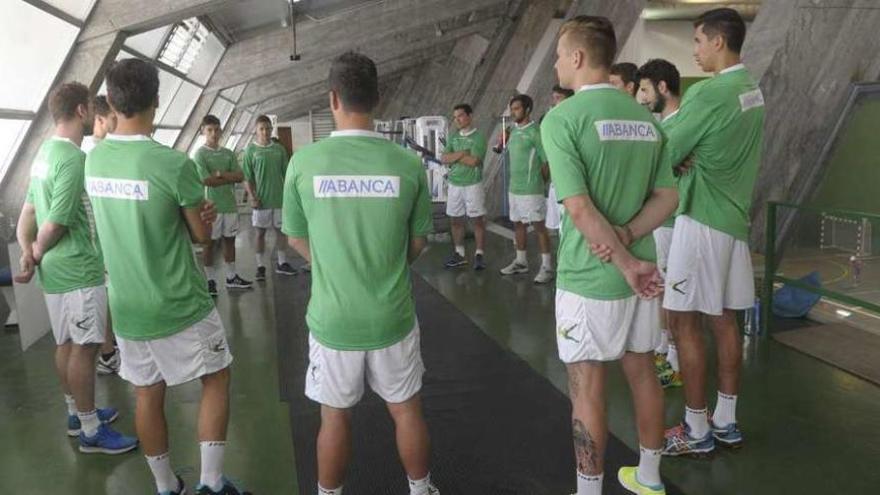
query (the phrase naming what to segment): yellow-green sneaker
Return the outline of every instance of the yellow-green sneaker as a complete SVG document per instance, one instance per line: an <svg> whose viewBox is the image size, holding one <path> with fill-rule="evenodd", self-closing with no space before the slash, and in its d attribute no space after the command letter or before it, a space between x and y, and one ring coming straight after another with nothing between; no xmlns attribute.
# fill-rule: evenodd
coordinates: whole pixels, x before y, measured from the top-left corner
<svg viewBox="0 0 880 495"><path fill-rule="evenodd" d="M632 466L630 467L623 467L618 470L618 480L622 486L632 493L639 495L666 495L665 488L663 485L653 486L645 485L638 481L637 476L638 466Z"/></svg>

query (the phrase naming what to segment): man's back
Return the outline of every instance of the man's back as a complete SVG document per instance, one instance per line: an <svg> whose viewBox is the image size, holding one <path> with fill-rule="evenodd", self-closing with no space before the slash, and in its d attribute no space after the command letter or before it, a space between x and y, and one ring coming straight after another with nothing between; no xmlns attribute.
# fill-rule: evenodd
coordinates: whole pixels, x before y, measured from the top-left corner
<svg viewBox="0 0 880 495"><path fill-rule="evenodd" d="M38 226L48 221L62 225L68 230L45 255L37 269L45 293L62 293L77 289L99 285L104 281L102 261L95 234L91 229L86 212L87 199L83 187L83 178L85 154L69 140L55 137L48 140L42 144L31 170L31 179L26 200L34 206Z"/></svg>
<svg viewBox="0 0 880 495"><path fill-rule="evenodd" d="M410 284L407 254L410 238L427 235L431 230L431 207L424 168L417 156L369 131L340 131L323 141L301 149L294 155L285 185L284 232L291 237L309 237L312 258L312 294L307 319L312 334L325 346L345 350L368 350L386 347L405 337L413 327L415 317Z"/></svg>
<svg viewBox="0 0 880 495"><path fill-rule="evenodd" d="M101 240L110 281L110 303L114 318L114 326L119 335L130 340L154 339L173 334L190 326L204 318L214 306L205 288L205 281L194 259L189 233L180 209L184 207L198 207L203 200L204 192L194 164L183 154L162 145L145 136L109 136L88 155L86 166L86 189L92 200L96 224Z"/></svg>
<svg viewBox="0 0 880 495"><path fill-rule="evenodd" d="M660 170L663 141L662 133L650 113L631 98L606 83L586 87L550 111L542 123L542 136L559 200L582 194L588 195L598 210L613 225L624 225L638 213L655 187L670 187L671 170ZM618 299L631 296L632 292L619 270L602 262L591 253L583 236L566 215L563 219L559 252L558 287L591 299ZM646 236L629 247L630 252L640 260L654 261L656 256L652 237Z"/></svg>

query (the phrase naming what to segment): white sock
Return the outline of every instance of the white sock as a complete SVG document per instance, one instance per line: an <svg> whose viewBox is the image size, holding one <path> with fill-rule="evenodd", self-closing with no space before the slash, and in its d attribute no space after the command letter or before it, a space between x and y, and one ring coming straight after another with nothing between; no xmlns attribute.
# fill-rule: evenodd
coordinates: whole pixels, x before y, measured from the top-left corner
<svg viewBox="0 0 880 495"><path fill-rule="evenodd" d="M68 415L76 415L78 412L76 405L75 400L73 396L69 394L64 395L68 411Z"/></svg>
<svg viewBox="0 0 880 495"><path fill-rule="evenodd" d="M287 253L283 250L279 249L277 252L278 264L280 265L288 262Z"/></svg>
<svg viewBox="0 0 880 495"><path fill-rule="evenodd" d="M226 276L227 280L232 279L237 275L236 270L235 262L233 261L231 262L226 262L225 264Z"/></svg>
<svg viewBox="0 0 880 495"><path fill-rule="evenodd" d="M255 258L256 256L256 262L258 267L265 267L264 257L264 253L256 253Z"/></svg>
<svg viewBox="0 0 880 495"><path fill-rule="evenodd" d="M208 280L215 280L215 270L213 266L205 266L204 268L206 276Z"/></svg>
<svg viewBox="0 0 880 495"><path fill-rule="evenodd" d="M335 489L328 489L324 488L318 483L318 495L342 495L343 491L343 487L341 486Z"/></svg>
<svg viewBox="0 0 880 495"><path fill-rule="evenodd" d="M541 267L545 269L552 269L552 258L550 253L542 253L541 258L542 256L542 262Z"/></svg>
<svg viewBox="0 0 880 495"><path fill-rule="evenodd" d="M222 476L222 470L226 441L204 441L200 442L201 460L201 467L200 484L210 487L212 491L220 491L223 485Z"/></svg>
<svg viewBox="0 0 880 495"><path fill-rule="evenodd" d="M678 356L677 347L674 342L669 342L668 347L667 359L671 366L674 371L678 372L680 371L679 364Z"/></svg>
<svg viewBox="0 0 880 495"><path fill-rule="evenodd" d="M455 252L459 255L463 257L465 256L465 247L462 245L456 245L455 248Z"/></svg>
<svg viewBox="0 0 880 495"><path fill-rule="evenodd" d="M524 265L528 265L526 254L527 254L525 250L516 250L516 256L515 261L520 264Z"/></svg>
<svg viewBox="0 0 880 495"><path fill-rule="evenodd" d="M475 251L475 255L484 255L484 253L483 249L478 249Z"/></svg>
<svg viewBox="0 0 880 495"><path fill-rule="evenodd" d="M146 456L146 459L154 477L158 492L169 491L174 491L178 489L177 478L171 467L169 453L167 452L154 457Z"/></svg>
<svg viewBox="0 0 880 495"><path fill-rule="evenodd" d="M707 409L696 410L686 407L685 422L690 428L690 435L692 438L699 439L705 437L709 430L708 417L708 413Z"/></svg>
<svg viewBox="0 0 880 495"><path fill-rule="evenodd" d="M89 412L78 412L77 415L80 421L82 430L86 437L95 437L100 426L100 421L97 415L97 410L93 410Z"/></svg>
<svg viewBox="0 0 880 495"><path fill-rule="evenodd" d="M646 448L640 445L640 459L637 472L637 479L641 484L653 487L662 485L662 481L659 472L659 468L662 455L662 449L654 450Z"/></svg>
<svg viewBox="0 0 880 495"><path fill-rule="evenodd" d="M724 394L725 393L718 392L717 397L716 407L713 413L713 422L716 427L724 427L736 422L736 415L735 417L737 396Z"/></svg>
<svg viewBox="0 0 880 495"><path fill-rule="evenodd" d="M426 477L420 480L413 480L408 478L409 483L410 495L429 495L430 479L430 472Z"/></svg>
<svg viewBox="0 0 880 495"><path fill-rule="evenodd" d="M578 471L577 474L577 490L576 495L602 495L602 487L604 474L594 475L587 475L583 474Z"/></svg>
<svg viewBox="0 0 880 495"><path fill-rule="evenodd" d="M656 353L663 354L668 354L669 342L669 334L667 329L661 329L661 336L660 343L655 350Z"/></svg>

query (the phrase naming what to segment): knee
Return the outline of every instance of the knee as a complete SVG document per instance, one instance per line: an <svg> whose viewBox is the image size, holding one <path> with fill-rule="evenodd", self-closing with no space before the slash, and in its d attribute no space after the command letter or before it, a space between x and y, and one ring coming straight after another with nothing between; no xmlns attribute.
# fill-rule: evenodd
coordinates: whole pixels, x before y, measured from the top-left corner
<svg viewBox="0 0 880 495"><path fill-rule="evenodd" d="M213 387L228 388L231 378L231 372L228 366L226 368L210 374L203 376L201 380L204 387Z"/></svg>

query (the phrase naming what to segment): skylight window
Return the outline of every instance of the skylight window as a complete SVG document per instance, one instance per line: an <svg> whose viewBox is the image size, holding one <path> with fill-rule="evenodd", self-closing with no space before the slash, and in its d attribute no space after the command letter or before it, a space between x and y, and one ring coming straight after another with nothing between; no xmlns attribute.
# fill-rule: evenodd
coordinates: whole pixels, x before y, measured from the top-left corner
<svg viewBox="0 0 880 495"><path fill-rule="evenodd" d="M174 25L172 31L160 53L159 60L167 65L176 69L182 73L187 74L197 59L199 54L207 39L210 31L196 18L190 18Z"/></svg>

